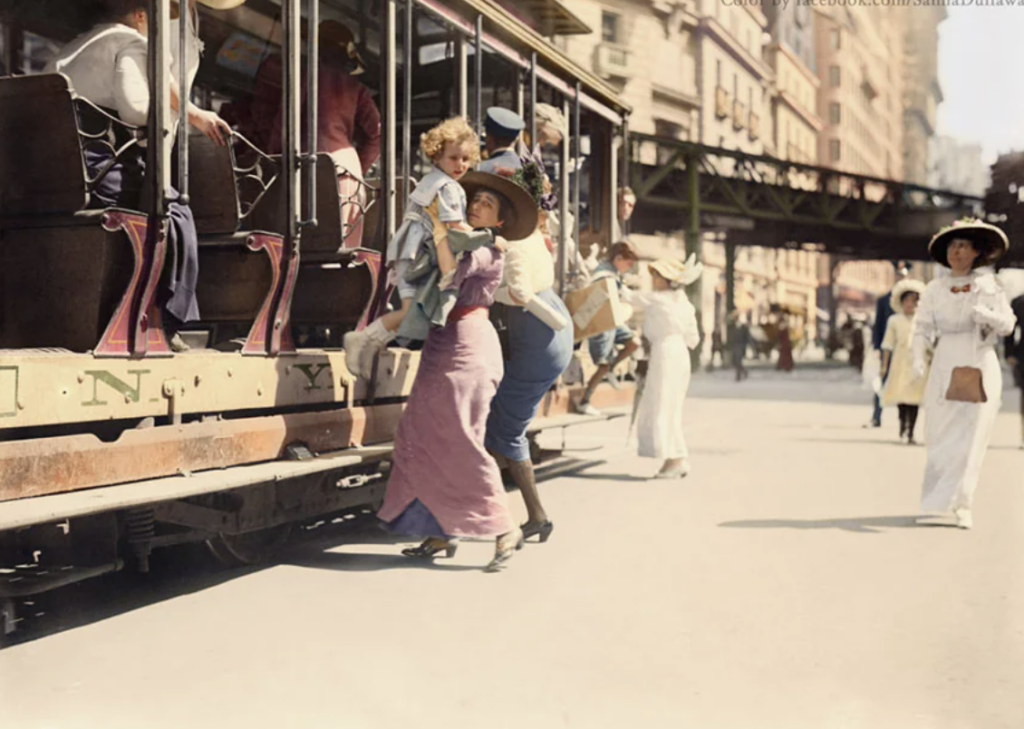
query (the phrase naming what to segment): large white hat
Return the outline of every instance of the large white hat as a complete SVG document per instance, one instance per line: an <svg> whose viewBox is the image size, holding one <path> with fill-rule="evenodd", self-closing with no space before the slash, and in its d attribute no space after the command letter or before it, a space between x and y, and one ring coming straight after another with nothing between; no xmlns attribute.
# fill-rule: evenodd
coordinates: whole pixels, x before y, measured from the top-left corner
<svg viewBox="0 0 1024 729"><path fill-rule="evenodd" d="M246 2L246 0L198 0L199 3L215 10L226 10L233 9L240 6Z"/></svg>
<svg viewBox="0 0 1024 729"><path fill-rule="evenodd" d="M676 259L659 259L649 264L649 268L660 275L671 283L679 285L690 285L703 274L703 264L696 262L695 255L691 255L684 264Z"/></svg>
<svg viewBox="0 0 1024 729"><path fill-rule="evenodd" d="M554 106L544 103L537 103L535 110L535 118L537 123L549 126L553 130L560 134L564 140L569 136L568 124L562 112Z"/></svg>
<svg viewBox="0 0 1024 729"><path fill-rule="evenodd" d="M923 295L926 285L921 281L914 279L907 278L902 280L896 284L891 293L890 305L894 311L899 312L903 296L908 293L915 293L919 296Z"/></svg>

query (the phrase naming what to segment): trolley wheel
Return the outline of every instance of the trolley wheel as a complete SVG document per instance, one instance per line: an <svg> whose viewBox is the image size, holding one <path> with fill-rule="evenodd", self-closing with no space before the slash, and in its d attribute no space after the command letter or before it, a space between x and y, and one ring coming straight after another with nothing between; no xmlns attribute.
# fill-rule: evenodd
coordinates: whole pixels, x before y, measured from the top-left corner
<svg viewBox="0 0 1024 729"><path fill-rule="evenodd" d="M207 546L216 559L227 567L240 567L264 563L272 559L286 543L292 531L293 524L288 523L277 526L236 535L220 534L207 541Z"/></svg>

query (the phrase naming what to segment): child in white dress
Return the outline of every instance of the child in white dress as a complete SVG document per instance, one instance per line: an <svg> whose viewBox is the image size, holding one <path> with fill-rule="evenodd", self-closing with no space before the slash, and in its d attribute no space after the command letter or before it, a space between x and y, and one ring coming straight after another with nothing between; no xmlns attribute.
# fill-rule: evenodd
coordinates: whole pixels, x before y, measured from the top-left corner
<svg viewBox="0 0 1024 729"><path fill-rule="evenodd" d="M882 345L881 379L886 383L880 397L884 407L895 405L899 408L900 430L900 439L912 446L915 442L914 434L920 406L923 400L926 377L918 377L914 371L912 344L914 320L920 297L925 289L925 284L919 280L905 279L894 287L891 300L895 314L888 319Z"/></svg>

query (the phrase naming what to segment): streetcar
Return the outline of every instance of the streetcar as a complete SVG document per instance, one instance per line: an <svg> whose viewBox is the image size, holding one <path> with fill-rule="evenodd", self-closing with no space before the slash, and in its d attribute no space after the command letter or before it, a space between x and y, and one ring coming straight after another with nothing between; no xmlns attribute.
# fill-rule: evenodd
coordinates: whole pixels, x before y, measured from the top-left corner
<svg viewBox="0 0 1024 729"><path fill-rule="evenodd" d="M557 235L559 282L572 272L565 250L609 242L629 110L612 88L559 53L531 24L492 0L262 0L196 5L203 55L195 82L181 96L238 124L224 147L189 128L186 104L171 105L171 28L181 28L180 47L187 48L187 22L172 23L177 2L149 0L148 77L153 94L146 125L134 127L75 94L66 77L46 70L57 49L91 27L95 0L2 0L0 12L0 638L15 629L18 599L126 567L146 572L153 549L206 541L217 558L234 565L264 561L284 544L293 525L344 510L375 505L382 496L397 424L417 370L419 352L395 347L378 356L370 380L352 378L341 346L343 333L365 326L389 307L385 252L401 218L404 195L427 168L417 149L418 135L446 117L463 115L479 126L483 110L492 105L518 110L534 133L533 109L541 100L565 111L571 130L552 165L563 212L570 205L578 225ZM360 78L383 119L380 157L347 192L341 188L332 159L316 150L317 116L302 100L319 98L320 27L327 20L348 28L365 68ZM199 239L197 298L202 318L176 332L188 349L170 346L157 295L174 251L168 239L168 204L176 193L189 202ZM86 157L99 144L115 155L144 144L147 171L137 209L96 205L102 175L90 172ZM248 131L244 120L270 62L282 112L280 130L271 139ZM543 403L533 430L566 426L577 385L558 384ZM633 392L602 387L593 400L600 408L628 404Z"/></svg>

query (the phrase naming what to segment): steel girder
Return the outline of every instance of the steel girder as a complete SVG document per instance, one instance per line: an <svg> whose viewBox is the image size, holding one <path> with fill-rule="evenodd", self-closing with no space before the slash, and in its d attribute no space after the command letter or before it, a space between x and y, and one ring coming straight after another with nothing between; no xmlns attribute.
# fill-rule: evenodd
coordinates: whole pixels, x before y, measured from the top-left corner
<svg viewBox="0 0 1024 729"><path fill-rule="evenodd" d="M702 229L729 230L730 241L737 244L782 248L812 244L826 252L865 259L927 259L927 241L937 229L964 215L981 213L981 198L876 178L730 150L634 133L630 134L632 186L638 198L638 210L632 221L634 232L664 232L684 229L690 223L695 200ZM698 196L691 197L689 167L697 166Z"/></svg>

